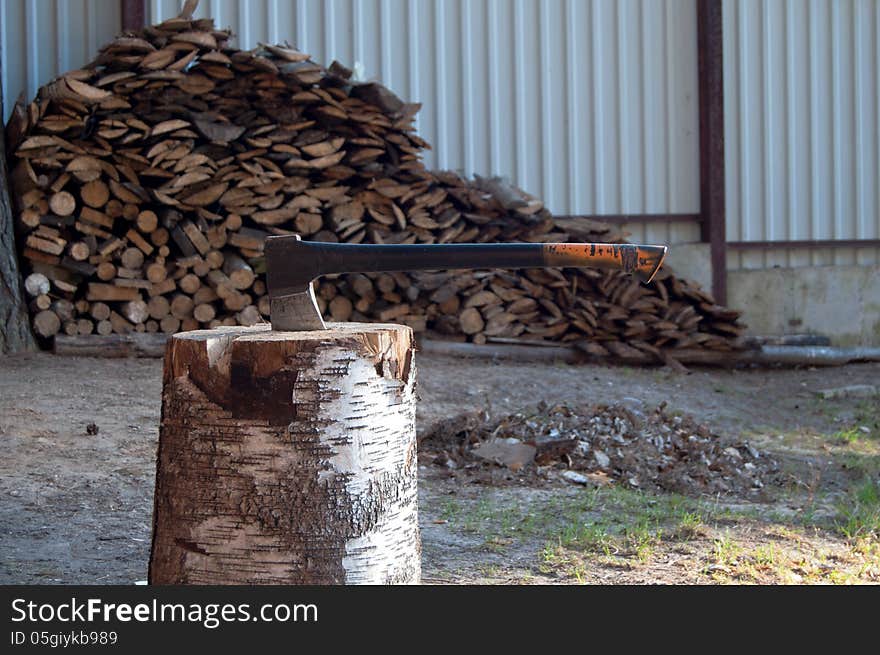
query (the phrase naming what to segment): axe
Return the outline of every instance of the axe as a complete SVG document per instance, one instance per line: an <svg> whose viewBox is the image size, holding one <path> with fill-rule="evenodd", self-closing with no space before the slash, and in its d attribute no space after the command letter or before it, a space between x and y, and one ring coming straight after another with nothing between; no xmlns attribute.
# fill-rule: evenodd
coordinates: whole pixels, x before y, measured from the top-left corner
<svg viewBox="0 0 880 655"><path fill-rule="evenodd" d="M594 243L505 243L417 245L373 245L312 242L302 241L298 235L267 237L265 245L267 284L270 301L270 318L273 330L284 331L322 330L326 327L316 302L312 281L326 274L395 272L416 270L566 267L590 267L619 270L636 275L646 283L651 281L662 264L667 251L667 246Z"/></svg>

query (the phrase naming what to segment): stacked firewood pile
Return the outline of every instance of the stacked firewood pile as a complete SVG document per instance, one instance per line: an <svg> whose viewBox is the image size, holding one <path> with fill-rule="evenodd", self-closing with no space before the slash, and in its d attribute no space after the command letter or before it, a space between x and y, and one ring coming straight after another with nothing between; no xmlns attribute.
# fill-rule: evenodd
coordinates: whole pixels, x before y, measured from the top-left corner
<svg viewBox="0 0 880 655"><path fill-rule="evenodd" d="M212 21L178 18L120 37L102 49L95 61L50 83L30 105L19 104L7 128L12 185L34 329L39 336L174 331L264 321L269 313L261 258L266 235L298 233L311 240L383 243L621 241L623 236L599 221L554 219L540 202L497 178L468 180L454 173L426 171L419 156L428 145L412 129L418 105L404 103L380 84L355 82L350 71L335 61L327 70L289 46L262 45L248 52L227 47L230 32L214 29ZM333 320L394 321L476 343L508 338L585 342L598 355L635 348L655 354L668 347L732 348L742 328L735 312L716 305L708 293L666 272L649 288L620 273L588 270L530 270L522 272L452 272L340 276L322 280L316 292L326 316Z"/></svg>

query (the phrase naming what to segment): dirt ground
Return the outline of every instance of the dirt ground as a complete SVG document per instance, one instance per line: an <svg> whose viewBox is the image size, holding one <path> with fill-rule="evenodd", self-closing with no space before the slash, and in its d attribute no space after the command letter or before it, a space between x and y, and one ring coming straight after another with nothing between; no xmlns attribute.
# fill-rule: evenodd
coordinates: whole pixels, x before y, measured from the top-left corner
<svg viewBox="0 0 880 655"><path fill-rule="evenodd" d="M749 442L781 463L781 478L760 503L745 498L644 492L616 485L578 486L561 480L537 485L500 466L486 479L424 461L420 465L420 518L423 542L423 582L437 583L880 583L880 396L819 399L816 391L850 385L880 385L880 364L859 364L835 368L718 370L698 368L686 374L665 369L498 362L423 355L419 357L419 433L436 421L467 410L485 409L494 414L519 411L540 401L569 403L621 403L647 411L661 402L710 426L713 432ZM160 360L107 360L34 354L0 359L0 555L0 583L130 583L145 580L149 549L156 444L160 411L161 365Z"/></svg>

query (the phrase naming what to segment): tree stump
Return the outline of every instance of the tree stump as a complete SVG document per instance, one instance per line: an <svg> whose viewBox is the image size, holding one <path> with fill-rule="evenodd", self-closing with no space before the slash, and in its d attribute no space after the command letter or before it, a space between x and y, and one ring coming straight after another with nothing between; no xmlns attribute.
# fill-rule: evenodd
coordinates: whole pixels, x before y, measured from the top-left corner
<svg viewBox="0 0 880 655"><path fill-rule="evenodd" d="M325 331L277 332L264 325L193 331L174 335L166 346L149 580L151 584L307 584L418 583L420 578L420 540L417 521L417 476L413 345L411 328L398 325L347 323L329 325Z"/></svg>

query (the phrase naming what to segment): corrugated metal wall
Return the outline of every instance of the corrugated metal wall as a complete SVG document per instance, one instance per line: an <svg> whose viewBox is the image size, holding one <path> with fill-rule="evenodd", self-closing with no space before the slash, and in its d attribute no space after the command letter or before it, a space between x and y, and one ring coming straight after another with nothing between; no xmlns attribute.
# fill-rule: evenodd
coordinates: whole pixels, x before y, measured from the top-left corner
<svg viewBox="0 0 880 655"><path fill-rule="evenodd" d="M876 0L725 0L724 7L725 122L727 231L728 241L880 238L880 40L880 3ZM880 248L836 248L811 251L731 252L727 264L730 269L841 264L880 263Z"/></svg>
<svg viewBox="0 0 880 655"><path fill-rule="evenodd" d="M288 40L323 61L362 62L366 76L380 79L405 98L425 103L417 127L436 148L426 156L429 166L505 175L539 196L558 214L689 213L698 211L698 155L695 3L691 0L229 0L202 0L198 13L238 32L240 47ZM837 239L880 238L880 2L874 0L724 0L728 240ZM0 0L5 117L20 90L30 97L56 74L82 65L120 29L120 3L115 0ZM878 248L834 249L816 251L730 252L729 268L880 262ZM696 224L633 226L633 238L674 243L699 239ZM177 13L181 0L148 0L148 20L157 21Z"/></svg>
<svg viewBox="0 0 880 655"><path fill-rule="evenodd" d="M121 4L116 0L0 0L0 39L2 63L2 80L4 101L3 112L4 124L19 93L24 92L28 99L34 98L39 87L63 72L80 67L94 57L99 47L113 38L121 27Z"/></svg>
<svg viewBox="0 0 880 655"><path fill-rule="evenodd" d="M435 146L425 159L430 167L459 169L468 174L501 174L544 199L551 211L562 214L695 213L699 210L696 20L694 0L234 0L202 0L197 15L213 17L218 26L231 28L238 36L238 47L287 40L325 64L336 58L345 64L362 63L365 77L379 79L405 99L424 103L418 121L419 133ZM673 242L699 240L698 226L686 223L631 227L634 238ZM157 22L177 14L180 0L149 0L148 21Z"/></svg>

